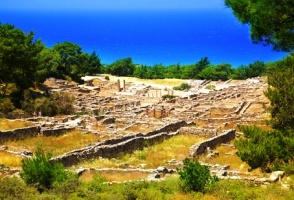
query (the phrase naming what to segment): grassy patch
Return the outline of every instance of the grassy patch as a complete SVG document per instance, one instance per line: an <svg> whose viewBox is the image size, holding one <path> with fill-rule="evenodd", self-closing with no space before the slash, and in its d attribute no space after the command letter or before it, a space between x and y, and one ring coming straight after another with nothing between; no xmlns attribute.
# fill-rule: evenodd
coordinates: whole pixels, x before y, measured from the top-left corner
<svg viewBox="0 0 294 200"><path fill-rule="evenodd" d="M108 167L139 167L145 164L145 168L157 168L158 166L165 165L166 167L167 163L166 162L172 159L177 159L175 160L181 161L185 159L185 158L189 156L189 149L192 145L196 143L204 140L204 138L200 138L195 136L189 135L179 135L172 138L166 140L162 143L147 147L142 150L137 150L130 154L123 155L119 158L115 159L110 159L98 158L91 161L87 161L79 164L78 166L85 167L101 167L99 168Z"/></svg>
<svg viewBox="0 0 294 200"><path fill-rule="evenodd" d="M248 172L249 167L247 163L243 162L236 154L237 150L227 146L220 146L214 150L220 153L218 157L216 157L208 159L206 157L207 154L204 154L199 157L199 160L206 163L213 164L225 165L229 164L230 166L230 170L237 170L241 172ZM254 170L253 172L252 170L252 175L260 175L260 171L258 170Z"/></svg>
<svg viewBox="0 0 294 200"><path fill-rule="evenodd" d="M32 123L19 120L14 120L0 119L0 130L9 130L22 128L31 126L35 125Z"/></svg>
<svg viewBox="0 0 294 200"><path fill-rule="evenodd" d="M2 151L0 151L0 164L4 164L5 166L12 167L19 167L23 164L21 162L22 158L18 156Z"/></svg>
<svg viewBox="0 0 294 200"><path fill-rule="evenodd" d="M81 148L99 141L101 137L97 134L86 134L79 131L71 131L59 137L53 136L43 137L43 136L25 139L26 140L5 142L5 145L10 146L19 147L23 147L33 152L37 151L36 150L37 145L41 146L44 150L45 152L49 152L53 154L53 156L61 155L62 154L73 150L79 148Z"/></svg>
<svg viewBox="0 0 294 200"><path fill-rule="evenodd" d="M148 173L138 172L118 172L114 171L104 172L99 172L91 170L91 171L84 172L82 176L80 176L80 180L87 182L92 181L93 175L97 174L98 173L103 177L105 177L108 182L117 181L121 182L131 180L135 180L144 179L149 175Z"/></svg>

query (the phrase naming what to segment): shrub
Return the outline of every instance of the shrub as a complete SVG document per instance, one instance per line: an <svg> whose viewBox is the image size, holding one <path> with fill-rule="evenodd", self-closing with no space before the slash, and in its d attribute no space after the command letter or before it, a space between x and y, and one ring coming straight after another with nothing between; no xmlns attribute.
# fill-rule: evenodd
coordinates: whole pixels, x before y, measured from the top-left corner
<svg viewBox="0 0 294 200"><path fill-rule="evenodd" d="M164 100L169 99L174 99L175 97L175 96L167 94L165 95L162 96L162 97Z"/></svg>
<svg viewBox="0 0 294 200"><path fill-rule="evenodd" d="M14 109L14 105L13 104L9 98L0 98L0 112L4 112L2 113L7 114L10 112Z"/></svg>
<svg viewBox="0 0 294 200"><path fill-rule="evenodd" d="M180 86L176 86L172 88L175 90L181 90L181 91L185 90L189 90L191 87L192 86L186 83L182 83Z"/></svg>
<svg viewBox="0 0 294 200"><path fill-rule="evenodd" d="M205 88L205 89L210 90L215 90L216 88L216 86L214 85L207 85Z"/></svg>
<svg viewBox="0 0 294 200"><path fill-rule="evenodd" d="M75 99L75 97L71 94L66 92L62 92L58 93L56 92L52 92L54 93L50 93L49 97L45 96L34 99L28 99L22 103L22 109L23 109L28 113L40 112L43 114L41 115L49 116L53 116L59 114L72 114L74 111L73 103Z"/></svg>
<svg viewBox="0 0 294 200"><path fill-rule="evenodd" d="M172 88L175 90L181 90L182 91L186 89L190 89L191 86L185 83L183 83L179 86L176 86Z"/></svg>
<svg viewBox="0 0 294 200"><path fill-rule="evenodd" d="M51 163L50 161L51 157L50 153L45 154L45 153L42 149L38 147L36 152L34 156L31 158L26 159L22 160L22 170L20 174L21 178L24 180L27 185L32 185L34 186L41 192L46 189L48 189L52 188L54 182L59 182L59 183L63 182L67 180L69 176L69 174L65 169L62 164L58 163Z"/></svg>
<svg viewBox="0 0 294 200"><path fill-rule="evenodd" d="M217 176L211 176L210 173L209 168L206 166L201 165L197 159L195 157L192 161L188 158L187 158L183 161L184 167L177 172L180 174L180 179L182 183L182 189L185 191L189 192L193 191L200 192L204 192L207 186L212 184L217 180Z"/></svg>
<svg viewBox="0 0 294 200"><path fill-rule="evenodd" d="M105 80L110 80L109 76L105 76Z"/></svg>
<svg viewBox="0 0 294 200"><path fill-rule="evenodd" d="M37 198L33 198L38 195L38 191L34 188L29 187L24 184L19 178L15 177L9 178L10 177L6 177L4 178L0 178L0 198L1 200L8 199L6 200L13 199L35 199Z"/></svg>

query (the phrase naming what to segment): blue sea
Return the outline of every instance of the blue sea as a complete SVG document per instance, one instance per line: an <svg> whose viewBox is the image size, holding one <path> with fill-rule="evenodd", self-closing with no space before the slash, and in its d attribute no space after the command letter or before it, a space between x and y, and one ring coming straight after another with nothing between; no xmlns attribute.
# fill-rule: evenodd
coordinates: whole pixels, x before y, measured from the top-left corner
<svg viewBox="0 0 294 200"><path fill-rule="evenodd" d="M90 53L96 51L102 63L108 64L122 58L131 57L134 63L150 65L159 64L168 65L180 63L182 65L195 63L202 57L208 57L212 64L229 63L236 67L242 64L248 65L248 64L258 60L266 62L279 60L287 55L286 53L272 51L272 47L253 44L250 39L249 26L239 23L229 8L212 10L208 9L200 10L140 10L76 11L68 11L64 12L60 11L0 11L0 22L12 24L26 32L33 31L36 33L36 38L40 38L48 48L59 42L67 41L75 43L81 46L83 51Z"/></svg>

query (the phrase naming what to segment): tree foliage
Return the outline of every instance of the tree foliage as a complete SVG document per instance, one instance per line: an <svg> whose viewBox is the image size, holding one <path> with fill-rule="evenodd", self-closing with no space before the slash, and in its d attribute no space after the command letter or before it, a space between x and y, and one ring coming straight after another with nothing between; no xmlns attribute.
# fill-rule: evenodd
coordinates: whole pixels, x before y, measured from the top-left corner
<svg viewBox="0 0 294 200"><path fill-rule="evenodd" d="M24 90L34 85L36 78L37 67L39 63L38 57L40 53L44 47L40 40L35 40L33 32L26 34L21 30L16 28L12 25L6 24L4 25L0 23L0 80L6 84L14 83L18 89L17 91L16 99L18 102L22 99Z"/></svg>
<svg viewBox="0 0 294 200"><path fill-rule="evenodd" d="M294 13L293 15L294 1L292 0L225 0L225 4L229 7L233 9L234 14L238 19L240 21L245 24L250 24L251 38L254 43L261 43L265 45L272 45L275 50L290 51L294 51Z"/></svg>
<svg viewBox="0 0 294 200"><path fill-rule="evenodd" d="M182 91L185 90L189 90L191 87L192 86L187 83L182 83L181 85L173 87L174 90L178 90Z"/></svg>
<svg viewBox="0 0 294 200"><path fill-rule="evenodd" d="M285 163L289 162L293 159L294 151L294 136L293 132L289 131L280 131L278 130L266 131L254 126L241 126L240 129L244 134L244 138L235 141L235 145L238 149L237 155L251 167L251 170L259 167L264 170L269 171L273 168L278 169Z"/></svg>
<svg viewBox="0 0 294 200"><path fill-rule="evenodd" d="M229 79L231 76L233 72L232 66L229 64L223 63L225 64L220 64L215 66L211 66L207 67L200 72L198 76L202 79L204 79L216 81L220 80L224 81Z"/></svg>
<svg viewBox="0 0 294 200"><path fill-rule="evenodd" d="M184 191L189 191L189 192L193 191L204 192L207 186L213 183L217 180L217 177L213 176L210 175L210 172L208 167L200 164L198 160L196 159L190 160L192 159L187 158L183 161L184 167L177 172L180 174L180 178L182 182L182 186Z"/></svg>
<svg viewBox="0 0 294 200"><path fill-rule="evenodd" d="M284 59L278 62L269 70L268 77L268 81L269 87L265 93L266 97L270 100L270 104L271 118L273 125L273 127L284 130L289 129L294 129L294 86L293 88L294 82L294 53L292 53Z"/></svg>
<svg viewBox="0 0 294 200"><path fill-rule="evenodd" d="M255 61L255 62L248 65L249 66L243 65L242 65L235 69L234 70L233 74L230 76L234 79L244 80L250 78L261 76L265 75L267 68L266 64L264 62L260 61Z"/></svg>
<svg viewBox="0 0 294 200"><path fill-rule="evenodd" d="M132 60L129 56L128 58L121 59L116 61L108 66L107 65L106 71L111 74L113 75L120 76L133 76L134 71L135 69L135 65L134 65Z"/></svg>

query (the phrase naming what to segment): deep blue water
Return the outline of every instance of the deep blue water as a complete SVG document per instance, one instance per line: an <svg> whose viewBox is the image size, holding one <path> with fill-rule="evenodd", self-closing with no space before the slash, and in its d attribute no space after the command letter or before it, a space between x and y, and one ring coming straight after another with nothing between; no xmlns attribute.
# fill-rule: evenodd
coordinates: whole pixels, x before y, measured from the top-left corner
<svg viewBox="0 0 294 200"><path fill-rule="evenodd" d="M12 24L26 32L31 31L36 32L36 38L40 38L49 48L58 42L68 41L76 43L82 47L82 51L91 52L96 51L101 59L102 63L111 63L118 59L132 56L134 63L152 65L161 63L165 65L175 64L180 62L180 64L191 64L196 62L202 57L207 56L213 64L226 63L230 63L235 67L244 64L248 64L258 60L266 62L279 60L287 55L286 53L280 53L273 51L271 47L265 47L261 45L252 44L249 33L249 27L241 24L235 18L229 9L215 10L152 11L116 11L62 12L12 11L0 11L0 22Z"/></svg>

